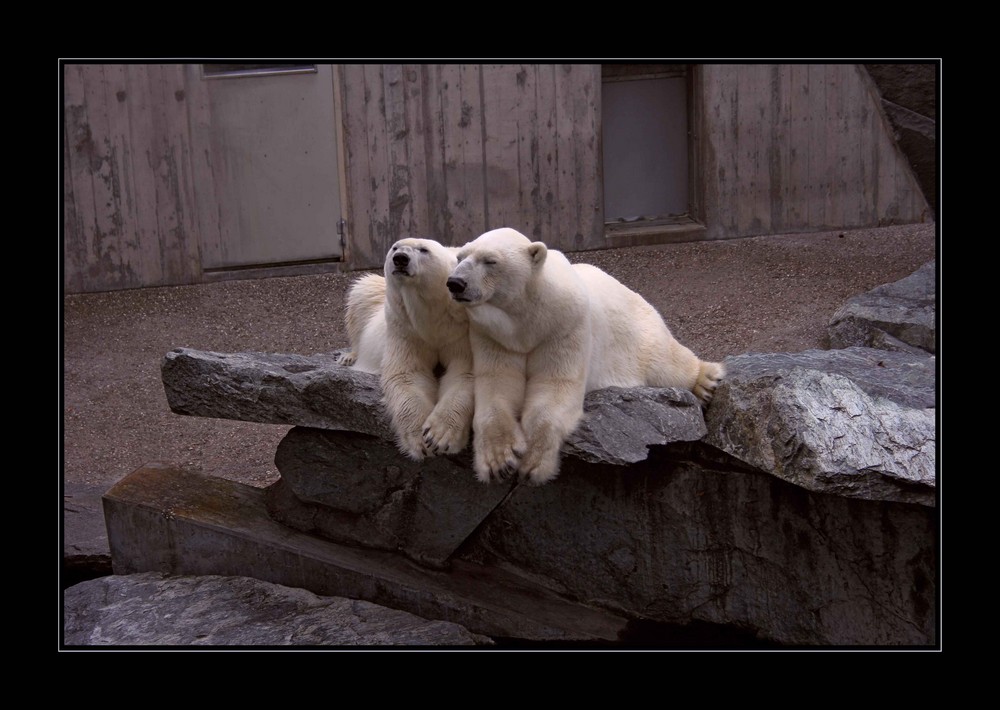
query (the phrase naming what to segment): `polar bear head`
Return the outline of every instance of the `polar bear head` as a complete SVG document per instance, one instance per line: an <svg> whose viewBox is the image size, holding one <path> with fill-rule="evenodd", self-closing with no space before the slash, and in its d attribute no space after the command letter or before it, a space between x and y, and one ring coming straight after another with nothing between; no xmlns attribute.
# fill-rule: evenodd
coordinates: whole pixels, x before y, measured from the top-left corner
<svg viewBox="0 0 1000 710"><path fill-rule="evenodd" d="M394 243L387 252L384 267L384 273L388 283L400 287L412 286L422 288L426 286L439 289L444 283L457 262L455 254L457 249L453 247L446 247L431 239L405 238Z"/></svg>
<svg viewBox="0 0 1000 710"><path fill-rule="evenodd" d="M522 234L510 228L503 228L487 232L459 249L457 255L458 263L447 280L447 287L455 301L471 307L487 303L499 305L519 299L542 268L547 255L547 248L543 242L532 242Z"/></svg>

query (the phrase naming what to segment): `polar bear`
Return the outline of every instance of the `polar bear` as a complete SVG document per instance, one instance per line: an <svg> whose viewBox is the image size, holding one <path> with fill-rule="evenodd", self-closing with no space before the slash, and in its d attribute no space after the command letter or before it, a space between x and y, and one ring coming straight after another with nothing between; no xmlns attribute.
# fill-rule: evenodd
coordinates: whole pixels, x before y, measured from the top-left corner
<svg viewBox="0 0 1000 710"><path fill-rule="evenodd" d="M384 276L369 274L356 280L347 293L345 318L351 350L341 356L340 364L380 375L384 403L401 451L415 461L430 455L458 453L468 442L473 412L472 360L468 331L467 311L451 298L445 282L457 263L454 247L445 247L433 240L408 238L396 242L388 251L384 266ZM436 375L439 368L444 368L439 379Z"/></svg>
<svg viewBox="0 0 1000 710"><path fill-rule="evenodd" d="M516 471L531 484L543 484L558 475L561 444L581 420L585 393L609 386L683 387L691 390L706 407L724 373L722 364L702 361L689 349L677 342L656 310L639 295L593 265L571 264L561 253L506 227L485 233L459 250L458 264L446 282L453 299L468 309L475 386L474 437L474 465L477 478L486 483Z"/></svg>

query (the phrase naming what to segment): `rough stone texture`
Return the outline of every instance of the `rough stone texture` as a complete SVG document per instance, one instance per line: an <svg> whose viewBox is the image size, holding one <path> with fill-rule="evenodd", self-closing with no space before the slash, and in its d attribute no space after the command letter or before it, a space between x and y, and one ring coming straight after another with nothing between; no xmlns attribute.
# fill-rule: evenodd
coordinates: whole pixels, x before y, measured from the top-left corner
<svg viewBox="0 0 1000 710"><path fill-rule="evenodd" d="M935 505L936 497L935 357L859 348L831 351L810 351L794 354L752 354L729 358L726 362L728 373L707 413L708 434L703 441L757 468L809 490L857 498Z"/></svg>
<svg viewBox="0 0 1000 710"><path fill-rule="evenodd" d="M743 630L783 644L886 645L933 645L936 639L936 511L921 506L816 494L752 469L700 443L656 447L648 460L623 469L572 461L555 482L538 488L519 486L463 550L468 558L528 570L565 595L634 617L672 624L712 623Z"/></svg>
<svg viewBox="0 0 1000 710"><path fill-rule="evenodd" d="M564 453L591 463L630 464L647 459L649 446L681 441L698 441L707 431L699 402L690 391L674 388L653 388L649 387L627 388L612 387L588 393L584 405L585 416L580 425L568 439L563 449Z"/></svg>
<svg viewBox="0 0 1000 710"><path fill-rule="evenodd" d="M64 592L64 642L67 646L146 645L177 646L453 646L492 645L492 641L451 622L426 620L414 615L367 602L339 597L322 597L303 589L287 587L246 577L202 576L169 577L159 573L143 573L124 576L109 576L77 584Z"/></svg>
<svg viewBox="0 0 1000 710"><path fill-rule="evenodd" d="M392 435L381 404L381 390L378 377L338 365L336 353L309 356L263 353L220 353L179 348L166 355L160 368L169 408L175 413L265 423L288 424L338 430L349 430L391 439Z"/></svg>
<svg viewBox="0 0 1000 710"><path fill-rule="evenodd" d="M936 353L936 261L931 261L906 278L889 284L885 284L850 299L834 313L828 328L831 348L862 346L892 350L911 351L918 349L931 353Z"/></svg>
<svg viewBox="0 0 1000 710"><path fill-rule="evenodd" d="M294 427L279 445L274 461L282 478L268 489L268 508L275 519L296 529L337 541L402 552L412 559L434 566L446 566L449 557L508 494L511 486L484 486L473 477L470 451L453 456L430 458L418 463L401 456L390 441L358 433ZM706 431L701 409L691 393L674 389L637 388L633 389L611 388L587 395L584 421L564 447L564 459L625 465L646 459L650 445L701 439ZM350 398L350 387L343 388L342 395Z"/></svg>
<svg viewBox="0 0 1000 710"><path fill-rule="evenodd" d="M63 557L62 582L64 587L99 576L110 574L112 570L112 563L101 501L104 490L98 487L67 483L63 491Z"/></svg>
<svg viewBox="0 0 1000 710"><path fill-rule="evenodd" d="M438 456L417 463L401 455L393 444L368 435L294 427L280 443L274 460L282 478L268 490L268 508L274 518L296 529L311 532L336 541L400 551L425 564L441 566L505 496L510 487L482 485L474 477L468 451L456 456Z"/></svg>
<svg viewBox="0 0 1000 710"><path fill-rule="evenodd" d="M536 641L567 642L616 642L629 621L616 613L574 602L533 581L529 575L455 559L447 573L420 566L396 553L338 544L284 526L267 514L263 490L161 464L151 464L132 472L103 496L115 574L122 575L156 571L176 575L245 576L310 591L320 595L361 599L412 613L424 618L454 621L479 634Z"/></svg>

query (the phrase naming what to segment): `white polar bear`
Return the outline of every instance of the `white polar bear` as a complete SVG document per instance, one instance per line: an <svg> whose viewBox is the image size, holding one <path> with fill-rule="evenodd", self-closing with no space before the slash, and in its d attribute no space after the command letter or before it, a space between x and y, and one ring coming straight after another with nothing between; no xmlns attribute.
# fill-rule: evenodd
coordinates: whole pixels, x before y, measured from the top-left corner
<svg viewBox="0 0 1000 710"><path fill-rule="evenodd" d="M581 420L585 393L609 386L687 387L707 406L725 370L721 364L701 361L691 350L677 342L656 310L643 298L594 266L570 263L563 254L506 227L488 232L458 250L459 263L446 283L454 299L468 308L475 377L474 464L477 478L486 483L516 470L531 483L542 484L558 475L561 444Z"/></svg>
<svg viewBox="0 0 1000 710"><path fill-rule="evenodd" d="M398 240L387 252L383 276L370 274L357 279L347 294L346 325L352 349L341 357L340 363L361 370L380 374L383 400L401 451L417 461L429 455L458 453L468 442L473 412L472 360L468 332L467 311L451 299L445 283L457 262L454 248L445 247L431 239L411 239ZM436 370L444 369L439 380Z"/></svg>

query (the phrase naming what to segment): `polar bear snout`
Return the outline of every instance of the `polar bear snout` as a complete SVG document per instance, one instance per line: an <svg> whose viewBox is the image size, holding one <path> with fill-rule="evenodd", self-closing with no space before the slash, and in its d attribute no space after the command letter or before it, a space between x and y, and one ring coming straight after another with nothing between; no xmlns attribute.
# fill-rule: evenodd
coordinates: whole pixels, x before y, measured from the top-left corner
<svg viewBox="0 0 1000 710"><path fill-rule="evenodd" d="M407 276L412 276L410 265L411 265L411 257L406 253L401 251L397 251L391 255L391 261L393 265L393 274L397 274Z"/></svg>
<svg viewBox="0 0 1000 710"><path fill-rule="evenodd" d="M446 285L451 294L453 300L464 305L469 306L473 305L481 299L483 295L481 291L472 286L462 277L452 275L447 280Z"/></svg>
<svg viewBox="0 0 1000 710"><path fill-rule="evenodd" d="M466 281L464 279L456 277L450 277L447 281L447 289L454 295L460 295L465 292L467 285Z"/></svg>

